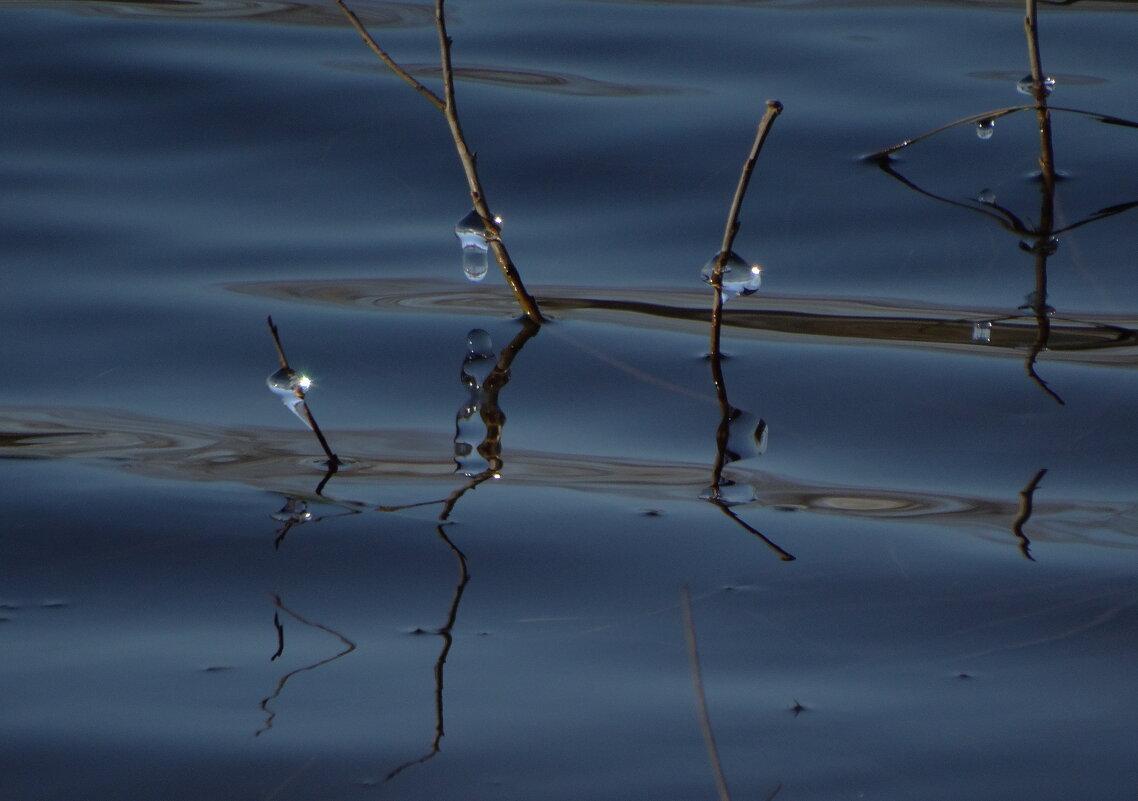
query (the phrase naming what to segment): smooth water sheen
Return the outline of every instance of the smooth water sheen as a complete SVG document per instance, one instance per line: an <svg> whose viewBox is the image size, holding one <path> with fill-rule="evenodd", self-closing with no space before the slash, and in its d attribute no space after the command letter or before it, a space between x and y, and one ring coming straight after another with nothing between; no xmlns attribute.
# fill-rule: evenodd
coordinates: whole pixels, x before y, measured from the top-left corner
<svg viewBox="0 0 1138 801"><path fill-rule="evenodd" d="M1030 67L1020 2L450 0L446 7L461 121L510 254L550 323L529 326L495 265L483 229L461 228L472 202L444 115L370 53L334 3L21 1L0 3L0 238L5 376L0 403L0 482L6 499L0 567L0 797L7 799L695 799L718 795L697 701L702 691L726 787L735 799L1122 799L1133 795L1138 617L1138 428L1138 305L1133 272L1138 191L1138 6L1097 0L1039 7L1041 66L1054 85L1016 90ZM769 98L785 105L762 149L738 223L743 289L722 308L721 359L709 359L713 295L700 270L720 247L741 168ZM367 2L352 7L409 75L442 92L433 5Z"/></svg>

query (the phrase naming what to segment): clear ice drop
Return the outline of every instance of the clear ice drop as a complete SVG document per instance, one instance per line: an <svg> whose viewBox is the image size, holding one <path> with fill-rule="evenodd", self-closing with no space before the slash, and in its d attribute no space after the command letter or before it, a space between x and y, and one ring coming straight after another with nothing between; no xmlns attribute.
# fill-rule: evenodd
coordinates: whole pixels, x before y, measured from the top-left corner
<svg viewBox="0 0 1138 801"><path fill-rule="evenodd" d="M287 367L282 367L268 377L266 381L268 387L281 401L291 411L311 429L311 425L305 412L304 395L312 386L311 379Z"/></svg>
<svg viewBox="0 0 1138 801"><path fill-rule="evenodd" d="M461 244L463 272L470 281L477 282L484 279L488 271L488 245L485 226L481 217L477 211L473 210L456 224L455 233Z"/></svg>
<svg viewBox="0 0 1138 801"><path fill-rule="evenodd" d="M1031 74L1028 74L1017 83L1017 91L1023 94L1035 97L1035 92L1036 84ZM1050 95L1056 82L1054 78L1046 76L1041 79L1043 97Z"/></svg>
<svg viewBox="0 0 1138 801"><path fill-rule="evenodd" d="M721 276L721 284L725 301L741 295L750 295L757 291L761 284L761 268L757 265L750 265L732 250L727 255ZM719 255L717 252L701 269L701 277L704 282L711 284Z"/></svg>
<svg viewBox="0 0 1138 801"><path fill-rule="evenodd" d="M995 120L989 118L976 122L976 134L979 139L983 140L987 140L991 138L994 132Z"/></svg>

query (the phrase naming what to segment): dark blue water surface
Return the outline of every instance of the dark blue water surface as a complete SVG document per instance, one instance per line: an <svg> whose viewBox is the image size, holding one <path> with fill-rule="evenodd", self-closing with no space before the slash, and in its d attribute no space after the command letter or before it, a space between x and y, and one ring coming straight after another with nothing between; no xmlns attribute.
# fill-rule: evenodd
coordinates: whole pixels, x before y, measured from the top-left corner
<svg viewBox="0 0 1138 801"><path fill-rule="evenodd" d="M687 634L696 635L709 724L734 799L1120 799L1133 795L1138 601L1136 217L1138 200L1138 7L1128 2L1039 6L1041 64L1056 81L1046 112L1015 86L1031 67L1018 3L452 1L447 6L460 115L510 254L551 322L529 329L495 265L483 283L465 281L454 226L472 204L444 117L370 53L334 3L0 2L0 329L5 371L0 397L0 738L0 799L686 799L719 797L700 717ZM735 251L764 267L760 291L725 304L721 361L709 360L712 295L698 271L719 250L733 191L768 97L783 102L744 202ZM431 89L441 91L433 5L364 2L354 7L383 47ZM315 380L309 406L343 465L331 473L316 437L265 388L279 362L265 318L273 316L291 366ZM960 119L966 121L883 157L880 151ZM1054 160L1041 159L1041 130L1050 127ZM976 135L985 115L996 119L991 139Z"/></svg>

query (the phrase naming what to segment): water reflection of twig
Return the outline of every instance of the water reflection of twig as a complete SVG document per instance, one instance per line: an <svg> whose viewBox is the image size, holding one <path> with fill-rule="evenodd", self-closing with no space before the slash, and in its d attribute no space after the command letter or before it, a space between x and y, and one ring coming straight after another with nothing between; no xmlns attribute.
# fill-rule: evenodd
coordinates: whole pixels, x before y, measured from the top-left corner
<svg viewBox="0 0 1138 801"><path fill-rule="evenodd" d="M435 0L435 16L438 35L444 95L440 96L420 83L404 69L377 43L357 16L351 11L343 0L336 2L365 43L395 74L408 83L444 114L466 176L473 205L485 228L485 238L493 252L503 274L526 318L539 326L544 320L536 300L529 293L501 238L497 218L491 211L477 171L477 158L467 144L456 106L451 51L453 41L447 33L443 0Z"/></svg>
<svg viewBox="0 0 1138 801"><path fill-rule="evenodd" d="M731 797L716 744L707 705L704 687L688 587L684 585L680 590L685 636L696 703L702 732L718 794L721 801L731 801Z"/></svg>
<svg viewBox="0 0 1138 801"><path fill-rule="evenodd" d="M329 633L336 637L345 645L344 649L334 655L305 666L289 671L280 677L273 693L261 701L259 706L267 714L264 724L253 736L258 736L272 728L277 713L269 708L270 703L281 695L288 681L298 673L314 670L339 659L356 649L355 643L328 626L308 620L284 605L279 596L272 595L276 609L284 612L302 624ZM284 628L280 621L279 612L274 612L274 626L277 638L277 650L271 658L273 662L284 653Z"/></svg>
<svg viewBox="0 0 1138 801"><path fill-rule="evenodd" d="M506 417L499 404L500 393L509 382L513 363L527 342L539 332L541 326L524 317L521 329L502 350L493 366L483 378L468 373L471 362L492 358L492 346L486 333L476 329L468 335L468 352L460 372L464 385L473 396L459 411L458 420L467 419L477 411L485 429L485 435L475 449L485 461L485 468L474 475L467 475L469 480L442 499L399 506L378 507L383 512L441 503L436 532L454 554L458 568L458 578L444 625L433 632L444 640L434 667L435 734L426 752L419 757L402 763L387 774L385 781L390 780L409 767L426 762L439 753L445 732L444 717L444 668L453 643L452 633L462 597L470 578L466 557L446 533L445 528L459 500L482 483L500 477L503 466L501 443ZM456 448L460 441L461 429L456 422ZM464 468L460 461L457 471Z"/></svg>
<svg viewBox="0 0 1138 801"><path fill-rule="evenodd" d="M1058 248L1057 235L1093 221L1138 207L1138 201L1118 204L1096 211L1085 219L1063 227L1057 227L1055 219L1055 191L1057 178L1051 120L1052 111L1062 111L1096 118L1105 123L1138 128L1138 123L1092 112L1050 106L1048 100L1053 82L1043 71L1038 28L1036 0L1025 0L1024 28L1031 76L1020 83L1020 89L1033 97L1033 103L970 115L884 149L866 157L889 175L920 194L950 205L983 214L997 221L1003 228L1021 237L1020 247L1034 256L1034 288L1022 310L1029 312L1036 328L1036 336L1027 351L1024 366L1027 377L1058 404L1064 405L1063 399L1038 373L1037 364L1040 354L1047 350L1052 332L1051 320L1054 310L1047 302L1047 260ZM991 127L999 117L1030 110L1035 113L1039 135L1039 173L1040 195L1039 222L1032 228L1021 217L991 198L980 198L975 205L947 198L924 189L903 176L890 162L893 153L956 126L975 123L990 136Z"/></svg>
<svg viewBox="0 0 1138 801"><path fill-rule="evenodd" d="M1030 551L1031 542L1024 532L1024 527L1031 517L1033 510L1033 502L1034 494L1048 469L1040 469L1019 494L1019 505L1016 517L1011 524L1013 533L1019 541L1021 554L1028 560L1035 561Z"/></svg>
<svg viewBox="0 0 1138 801"><path fill-rule="evenodd" d="M441 741L445 733L444 722L443 692L444 684L444 667L453 643L452 630L455 624L461 598L470 577L465 555L445 533L445 523L440 523L437 527L437 532L456 557L458 568L458 579L444 625L433 632L443 639L443 645L434 667L435 689L435 733L428 750L425 754L400 765L387 774L385 781L393 778L408 767L425 762L439 753Z"/></svg>

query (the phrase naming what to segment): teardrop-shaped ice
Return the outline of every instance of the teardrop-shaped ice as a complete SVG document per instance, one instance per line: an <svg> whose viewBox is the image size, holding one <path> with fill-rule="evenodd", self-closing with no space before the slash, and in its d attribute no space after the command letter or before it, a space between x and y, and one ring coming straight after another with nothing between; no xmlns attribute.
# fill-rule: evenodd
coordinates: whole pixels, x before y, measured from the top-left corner
<svg viewBox="0 0 1138 801"><path fill-rule="evenodd" d="M473 210L456 224L455 232L462 246L462 256L463 272L470 281L477 282L484 279L488 271L488 247L485 224L477 211Z"/></svg>
<svg viewBox="0 0 1138 801"><path fill-rule="evenodd" d="M295 397L298 389L304 394L311 386L311 380L288 367L282 367L265 380L271 391L281 396Z"/></svg>
<svg viewBox="0 0 1138 801"><path fill-rule="evenodd" d="M266 383L271 391L278 396L282 403L294 413L308 427L312 427L307 415L304 400L304 395L312 386L311 380L306 376L302 375L287 367L282 367L267 378Z"/></svg>
<svg viewBox="0 0 1138 801"><path fill-rule="evenodd" d="M1032 75L1028 74L1017 83L1017 91L1023 94L1035 97L1036 91L1036 84ZM1055 79L1049 76L1044 76L1041 81L1041 87L1043 96L1050 95L1056 82Z"/></svg>
<svg viewBox="0 0 1138 801"><path fill-rule="evenodd" d="M757 265L750 265L732 250L727 254L721 277L721 284L725 301L741 295L750 295L757 291L761 284L761 268ZM714 274L720 254L716 253L701 269L701 278L705 283L712 284Z"/></svg>
<svg viewBox="0 0 1138 801"><path fill-rule="evenodd" d="M979 139L983 140L987 140L991 138L994 132L995 120L989 118L981 120L976 123L976 134Z"/></svg>

